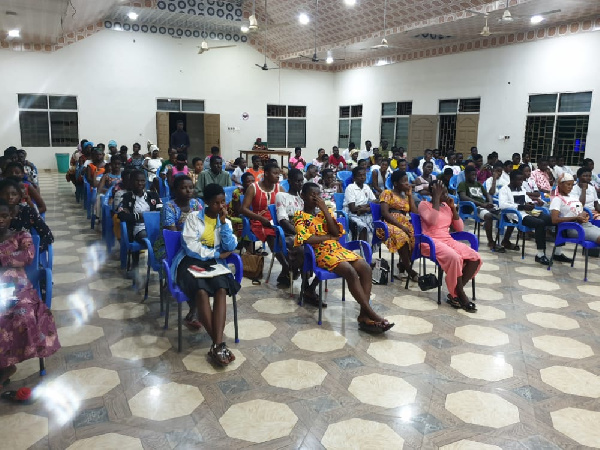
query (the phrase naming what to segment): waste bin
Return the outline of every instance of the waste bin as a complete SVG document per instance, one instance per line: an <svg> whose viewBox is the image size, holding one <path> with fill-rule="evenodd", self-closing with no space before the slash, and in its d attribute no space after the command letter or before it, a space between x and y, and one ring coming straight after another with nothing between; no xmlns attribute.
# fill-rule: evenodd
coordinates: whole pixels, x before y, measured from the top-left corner
<svg viewBox="0 0 600 450"><path fill-rule="evenodd" d="M70 165L70 154L68 153L55 153L56 160L57 162L58 172L61 173L67 173L69 169Z"/></svg>

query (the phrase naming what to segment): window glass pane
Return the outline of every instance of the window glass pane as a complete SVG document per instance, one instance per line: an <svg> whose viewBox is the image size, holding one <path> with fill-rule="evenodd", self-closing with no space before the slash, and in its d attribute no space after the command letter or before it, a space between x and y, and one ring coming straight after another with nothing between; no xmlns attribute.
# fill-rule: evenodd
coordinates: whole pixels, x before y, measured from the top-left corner
<svg viewBox="0 0 600 450"><path fill-rule="evenodd" d="M351 108L351 117L362 117L362 105L353 105Z"/></svg>
<svg viewBox="0 0 600 450"><path fill-rule="evenodd" d="M348 106L341 106L339 109L339 117L342 118L349 118L350 116L350 107Z"/></svg>
<svg viewBox="0 0 600 450"><path fill-rule="evenodd" d="M351 142L355 143L356 147L359 148L361 147L361 132L362 120L360 119L353 119L352 121L351 119L350 130L350 137L349 142Z"/></svg>
<svg viewBox="0 0 600 450"><path fill-rule="evenodd" d="M555 116L530 116L527 117L524 143L523 150L530 152L532 162L537 162L539 157L543 155L548 156L551 154L554 128Z"/></svg>
<svg viewBox="0 0 600 450"><path fill-rule="evenodd" d="M21 146L26 147L50 147L49 134L48 112L19 111L19 116L21 136Z"/></svg>
<svg viewBox="0 0 600 450"><path fill-rule="evenodd" d="M557 119L554 152L554 156L564 156L567 165L574 166L580 166L585 156L585 150L589 119L589 115L581 115L579 116L559 116Z"/></svg>
<svg viewBox="0 0 600 450"><path fill-rule="evenodd" d="M397 115L411 115L412 113L412 101L408 102L398 102L397 105L397 112L396 110Z"/></svg>
<svg viewBox="0 0 600 450"><path fill-rule="evenodd" d="M439 103L439 113L457 113L458 104L458 100L440 100Z"/></svg>
<svg viewBox="0 0 600 450"><path fill-rule="evenodd" d="M396 113L396 104L397 103L394 102L390 103L382 103L382 116L394 116Z"/></svg>
<svg viewBox="0 0 600 450"><path fill-rule="evenodd" d="M49 109L73 110L77 110L77 97L73 96L49 96Z"/></svg>
<svg viewBox="0 0 600 450"><path fill-rule="evenodd" d="M78 128L78 116L77 112L50 112L50 121L52 141L52 147L68 147L77 146L79 141Z"/></svg>
<svg viewBox="0 0 600 450"><path fill-rule="evenodd" d="M306 117L306 107L304 106L288 106L288 117L300 118L301 117Z"/></svg>
<svg viewBox="0 0 600 450"><path fill-rule="evenodd" d="M556 109L557 94L544 94L542 95L531 95L529 98L529 106L528 113L554 113Z"/></svg>
<svg viewBox="0 0 600 450"><path fill-rule="evenodd" d="M286 117L286 106L284 105L267 105L267 116L270 117Z"/></svg>
<svg viewBox="0 0 600 450"><path fill-rule="evenodd" d="M380 141L385 140L392 143L394 142L395 133L395 129L396 119L394 118L382 118L381 125Z"/></svg>
<svg viewBox="0 0 600 450"><path fill-rule="evenodd" d="M175 111L179 112L180 110L180 100L175 99L157 99L157 110L160 111Z"/></svg>
<svg viewBox="0 0 600 450"><path fill-rule="evenodd" d="M182 111L189 112L204 112L205 108L204 105L204 101L200 100L181 100L181 105Z"/></svg>
<svg viewBox="0 0 600 450"><path fill-rule="evenodd" d="M18 100L19 108L24 109L48 109L48 101L46 95L26 94L18 94Z"/></svg>
<svg viewBox="0 0 600 450"><path fill-rule="evenodd" d="M475 98L471 99L461 99L459 103L459 112L469 113L473 113L480 112L480 98Z"/></svg>
<svg viewBox="0 0 600 450"><path fill-rule="evenodd" d="M306 148L306 120L302 120L298 119L294 120L289 118L288 123L288 140L287 147L290 148L301 147Z"/></svg>
<svg viewBox="0 0 600 450"><path fill-rule="evenodd" d="M396 147L401 147L408 148L409 126L410 119L406 117L402 117L397 119L396 125L395 144Z"/></svg>
<svg viewBox="0 0 600 450"><path fill-rule="evenodd" d="M559 112L589 112L591 108L592 92L580 92L582 93L577 93L561 94L560 97L559 108Z"/></svg>
<svg viewBox="0 0 600 450"><path fill-rule="evenodd" d="M267 119L267 141L269 145L269 148L286 148L286 119Z"/></svg>
<svg viewBox="0 0 600 450"><path fill-rule="evenodd" d="M339 120L338 148L348 148L349 144L349 140L350 130L349 131L350 124L350 120Z"/></svg>

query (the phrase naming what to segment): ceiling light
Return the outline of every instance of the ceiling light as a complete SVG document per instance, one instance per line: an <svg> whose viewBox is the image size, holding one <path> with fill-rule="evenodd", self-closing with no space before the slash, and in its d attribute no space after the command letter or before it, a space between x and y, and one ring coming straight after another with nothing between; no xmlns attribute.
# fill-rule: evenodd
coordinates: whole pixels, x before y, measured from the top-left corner
<svg viewBox="0 0 600 450"><path fill-rule="evenodd" d="M299 19L300 24L305 25L307 25L310 21L310 20L309 16L305 13L301 13L299 16L298 21Z"/></svg>
<svg viewBox="0 0 600 450"><path fill-rule="evenodd" d="M389 64L387 63L389 62L385 59L381 59L377 61L376 66L381 66Z"/></svg>
<svg viewBox="0 0 600 450"><path fill-rule="evenodd" d="M8 31L8 36L11 37L17 38L20 37L20 30L18 29L13 29Z"/></svg>
<svg viewBox="0 0 600 450"><path fill-rule="evenodd" d="M356 0L344 0L345 4L348 6L354 6L356 4Z"/></svg>
<svg viewBox="0 0 600 450"><path fill-rule="evenodd" d="M541 15L536 15L532 17L531 18L530 20L532 24L537 24L541 23L544 19Z"/></svg>
<svg viewBox="0 0 600 450"><path fill-rule="evenodd" d="M327 64L332 64L334 60L332 56L327 56L326 61Z"/></svg>
<svg viewBox="0 0 600 450"><path fill-rule="evenodd" d="M138 20L136 19L140 16L138 14L132 11L128 13L128 18L133 21Z"/></svg>
<svg viewBox="0 0 600 450"><path fill-rule="evenodd" d="M248 33L249 31L249 27L245 25L242 25L240 29L242 33Z"/></svg>

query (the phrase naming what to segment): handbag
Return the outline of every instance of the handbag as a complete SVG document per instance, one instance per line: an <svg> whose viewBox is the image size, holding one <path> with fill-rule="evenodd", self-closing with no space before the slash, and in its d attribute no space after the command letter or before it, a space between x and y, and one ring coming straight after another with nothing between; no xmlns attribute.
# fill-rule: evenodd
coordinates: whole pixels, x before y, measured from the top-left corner
<svg viewBox="0 0 600 450"><path fill-rule="evenodd" d="M245 252L241 256L243 267L243 276L252 280L253 282L258 281L263 277L264 261L264 256L256 254Z"/></svg>
<svg viewBox="0 0 600 450"><path fill-rule="evenodd" d="M375 259L373 263L372 270L372 280L373 284L380 285L388 285L388 278L390 270L388 262L384 259Z"/></svg>
<svg viewBox="0 0 600 450"><path fill-rule="evenodd" d="M418 282L419 288L423 291L425 291L437 288L439 286L438 281L438 279L435 274L426 274L418 277Z"/></svg>

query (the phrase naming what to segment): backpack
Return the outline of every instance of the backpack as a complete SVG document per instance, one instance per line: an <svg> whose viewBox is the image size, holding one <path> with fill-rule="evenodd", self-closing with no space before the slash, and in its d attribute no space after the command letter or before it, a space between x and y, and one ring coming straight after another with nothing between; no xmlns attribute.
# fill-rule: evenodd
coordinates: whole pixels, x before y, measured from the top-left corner
<svg viewBox="0 0 600 450"><path fill-rule="evenodd" d="M384 259L375 259L372 264L372 280L373 284L380 285L387 285L389 276L390 268L388 262Z"/></svg>

